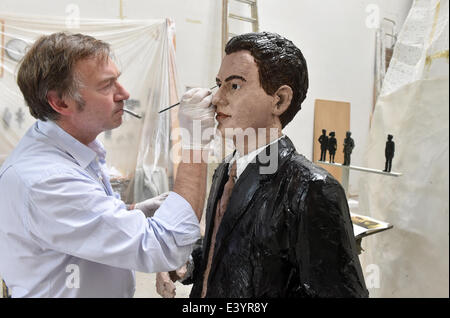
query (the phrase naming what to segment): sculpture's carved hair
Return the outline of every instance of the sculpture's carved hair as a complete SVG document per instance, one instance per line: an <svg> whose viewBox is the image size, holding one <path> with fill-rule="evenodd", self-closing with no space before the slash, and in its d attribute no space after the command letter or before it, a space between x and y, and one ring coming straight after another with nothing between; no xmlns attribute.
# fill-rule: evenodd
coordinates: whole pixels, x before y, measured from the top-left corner
<svg viewBox="0 0 450 318"><path fill-rule="evenodd" d="M259 79L262 87L267 94L272 95L283 85L289 85L293 92L293 97L290 106L280 117L281 124L283 128L290 122L301 108L302 103L306 97L308 86L308 74L306 62L300 50L289 40L275 33L261 32L259 33L249 33L236 36L229 40L225 49L225 53L229 54L243 50L249 51L254 58L259 70Z"/></svg>

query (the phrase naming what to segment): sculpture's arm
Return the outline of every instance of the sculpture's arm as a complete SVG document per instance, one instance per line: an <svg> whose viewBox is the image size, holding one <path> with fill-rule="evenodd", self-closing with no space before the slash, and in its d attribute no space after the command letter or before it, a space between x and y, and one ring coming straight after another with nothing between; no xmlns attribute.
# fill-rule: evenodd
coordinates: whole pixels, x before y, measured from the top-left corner
<svg viewBox="0 0 450 318"><path fill-rule="evenodd" d="M300 214L297 241L295 248L296 261L299 268L300 284L299 288L304 296L317 297L367 297L368 293L357 254L357 250L347 202L344 190L334 179L328 177L309 182L307 192L299 206Z"/></svg>

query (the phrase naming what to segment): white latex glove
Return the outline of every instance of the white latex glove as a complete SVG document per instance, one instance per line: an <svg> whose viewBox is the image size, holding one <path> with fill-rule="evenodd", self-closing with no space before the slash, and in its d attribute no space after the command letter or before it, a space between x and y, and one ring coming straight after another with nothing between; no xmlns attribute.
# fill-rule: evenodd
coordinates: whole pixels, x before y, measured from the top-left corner
<svg viewBox="0 0 450 318"><path fill-rule="evenodd" d="M215 114L215 109L211 104L212 98L212 94L211 90L203 88L193 88L185 93L182 97L178 114L179 124L181 129L182 145L182 149L194 149L198 150L203 149L208 149L208 144L214 138Z"/></svg>
<svg viewBox="0 0 450 318"><path fill-rule="evenodd" d="M135 204L134 208L143 211L147 218L148 217L152 217L157 209L159 208L161 204L162 204L169 194L169 192L165 192L165 193L138 203Z"/></svg>
<svg viewBox="0 0 450 318"><path fill-rule="evenodd" d="M156 278L156 289L158 294L164 298L174 298L176 294L176 288L174 282L181 279L186 275L187 271L187 267L188 266L184 265L175 271L170 272L161 272L157 273Z"/></svg>

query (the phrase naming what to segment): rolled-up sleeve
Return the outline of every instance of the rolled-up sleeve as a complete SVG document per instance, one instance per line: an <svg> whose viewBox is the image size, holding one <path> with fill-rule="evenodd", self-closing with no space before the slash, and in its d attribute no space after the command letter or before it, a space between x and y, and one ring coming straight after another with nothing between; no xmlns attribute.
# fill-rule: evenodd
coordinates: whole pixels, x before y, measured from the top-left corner
<svg viewBox="0 0 450 318"><path fill-rule="evenodd" d="M33 240L37 242L45 249L54 250L92 261L116 267L148 272L156 272L174 270L185 263L192 251L195 242L200 236L199 222L190 204L178 194L171 192L152 218L148 218L139 210L127 210L124 202L112 196L108 196L98 183L86 176L76 174L69 170L55 173L30 186L28 196L28 213L25 223Z"/></svg>

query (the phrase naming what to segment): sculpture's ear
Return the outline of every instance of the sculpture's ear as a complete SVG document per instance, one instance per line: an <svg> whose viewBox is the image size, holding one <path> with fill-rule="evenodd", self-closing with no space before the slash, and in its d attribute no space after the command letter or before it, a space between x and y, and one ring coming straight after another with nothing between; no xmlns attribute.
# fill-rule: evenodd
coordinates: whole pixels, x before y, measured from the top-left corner
<svg viewBox="0 0 450 318"><path fill-rule="evenodd" d="M291 87L287 85L282 85L275 93L273 96L275 97L275 105L274 105L272 113L277 116L279 116L282 114L287 110L291 103L293 96L293 92Z"/></svg>

